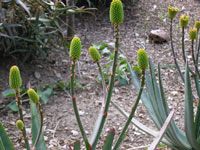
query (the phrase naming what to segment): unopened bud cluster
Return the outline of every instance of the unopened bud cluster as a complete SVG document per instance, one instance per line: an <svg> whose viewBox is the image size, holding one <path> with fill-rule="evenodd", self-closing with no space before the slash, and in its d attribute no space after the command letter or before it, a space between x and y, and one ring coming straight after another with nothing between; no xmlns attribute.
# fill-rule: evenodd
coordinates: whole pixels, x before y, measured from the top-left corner
<svg viewBox="0 0 200 150"><path fill-rule="evenodd" d="M191 29L190 28L189 35L190 40L194 40L197 39L197 29L195 28Z"/></svg>
<svg viewBox="0 0 200 150"><path fill-rule="evenodd" d="M174 18L179 11L179 9L175 7L169 6L168 9L168 17L172 19Z"/></svg>
<svg viewBox="0 0 200 150"><path fill-rule="evenodd" d="M111 2L110 11L110 20L112 24L118 24L116 25L123 23L124 17L123 6L121 1L119 0L114 0Z"/></svg>
<svg viewBox="0 0 200 150"><path fill-rule="evenodd" d="M18 120L16 123L16 126L18 130L23 130L24 126L24 124L22 120Z"/></svg>
<svg viewBox="0 0 200 150"><path fill-rule="evenodd" d="M98 51L95 47L91 46L89 49L89 51L90 55L94 62L98 62L99 61L101 57Z"/></svg>
<svg viewBox="0 0 200 150"><path fill-rule="evenodd" d="M196 21L195 24L195 28L199 30L200 28L200 21Z"/></svg>
<svg viewBox="0 0 200 150"><path fill-rule="evenodd" d="M82 45L81 44L81 39L80 41L79 37L74 37L71 42L70 47L70 57L73 59L77 59L78 60L80 58Z"/></svg>
<svg viewBox="0 0 200 150"><path fill-rule="evenodd" d="M39 99L39 97L37 93L36 93L34 89L29 89L28 92L27 92L30 99L33 103L38 103Z"/></svg>
<svg viewBox="0 0 200 150"><path fill-rule="evenodd" d="M21 87L22 83L20 72L17 66L12 66L10 70L9 77L9 83L11 88L13 89L17 89Z"/></svg>
<svg viewBox="0 0 200 150"><path fill-rule="evenodd" d="M189 17L188 16L184 14L184 15L181 16L179 20L179 22L180 26L186 28L189 22Z"/></svg>
<svg viewBox="0 0 200 150"><path fill-rule="evenodd" d="M143 49L139 49L137 55L138 67L142 70L144 70L148 68L148 56L145 50Z"/></svg>

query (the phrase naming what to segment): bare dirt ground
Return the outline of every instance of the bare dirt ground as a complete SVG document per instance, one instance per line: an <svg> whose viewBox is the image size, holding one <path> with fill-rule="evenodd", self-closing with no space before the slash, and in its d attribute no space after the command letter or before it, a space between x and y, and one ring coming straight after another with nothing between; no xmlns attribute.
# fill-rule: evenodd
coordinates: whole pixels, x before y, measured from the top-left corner
<svg viewBox="0 0 200 150"><path fill-rule="evenodd" d="M157 0L140 0L134 3L128 2L124 2L125 18L124 22L120 27L120 50L130 61L133 65L137 64L136 60L137 50L144 47L156 66L159 62L163 65L173 64L173 60L169 43L159 44L153 44L149 43L148 35L151 30L163 28L169 31L169 20L167 16L167 7L171 4L179 8L180 12L177 17L174 25L175 47L179 63L183 66L183 62L181 54L180 39L180 30L178 20L179 16L185 13L191 17L189 25L193 27L194 22L200 15L200 5L199 1L191 0L174 1L170 0L161 1ZM91 134L93 126L97 117L103 96L101 84L97 82L98 73L96 64L93 63L88 54L88 47L93 43L99 43L103 42L110 43L114 43L113 27L109 21L109 7L102 11L98 11L97 16L97 20L90 16L79 16L76 21L77 29L76 27L77 35L81 38L83 46L81 59L80 59L76 76L78 81L84 86L76 91L78 108L81 113L81 119L86 131L87 137ZM43 129L46 143L49 150L64 150L67 144L72 143L76 140L82 140L74 114L69 92L58 92L52 96L46 105L43 105L44 113L44 127ZM49 53L50 64L42 61L42 65L37 61L33 61L29 64L22 64L17 60L10 61L8 60L2 60L0 64L0 92L9 88L8 81L8 77L9 69L12 65L17 64L21 71L24 88L30 82L35 88L37 85L50 84L60 81L70 81L70 60L65 52L56 50ZM174 119L178 126L183 129L184 125L184 103L183 92L184 86L175 68L164 68L162 71L163 82L167 99L170 107L176 109ZM124 86L116 83L113 92L112 100L122 107L125 111L130 112L131 108L134 104L137 94L134 87L132 84ZM132 124L129 127L127 136L121 146L121 150L145 149L138 147L148 146L153 140L152 136L140 131ZM16 148L22 150L24 145L21 135L16 129L15 123L18 119L18 115L9 110L0 113L0 120L4 125ZM116 138L120 133L126 119L111 105L104 131L101 137L101 141L98 145L97 150L101 149L102 143L108 130L113 126L116 130ZM145 125L153 129L156 129L144 106L140 103L137 109L135 117ZM24 102L25 123L27 127L27 132L29 136L31 135L30 128L30 107L28 102ZM3 110L8 103L13 100L0 96L0 109ZM188 35L186 33L186 47L188 56L190 56ZM40 73L40 78L35 78L34 72ZM107 60L105 55L103 61Z"/></svg>

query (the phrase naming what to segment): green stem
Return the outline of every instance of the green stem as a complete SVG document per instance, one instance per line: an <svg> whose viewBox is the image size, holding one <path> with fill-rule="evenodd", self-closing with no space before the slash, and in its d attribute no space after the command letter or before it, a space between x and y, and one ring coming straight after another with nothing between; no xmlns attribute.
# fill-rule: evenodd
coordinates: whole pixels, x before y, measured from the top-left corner
<svg viewBox="0 0 200 150"><path fill-rule="evenodd" d="M184 42L184 27L182 27L182 50L184 62L186 63L185 51Z"/></svg>
<svg viewBox="0 0 200 150"><path fill-rule="evenodd" d="M72 60L72 64L71 79L71 91L72 97L73 107L77 122L81 133L86 146L86 148L87 150L91 150L91 145L89 143L83 127L81 122L80 117L77 106L76 101L74 86L74 82L75 78L74 76L75 72L75 66L76 60L74 59Z"/></svg>
<svg viewBox="0 0 200 150"><path fill-rule="evenodd" d="M200 46L200 37L199 39L199 43L198 41L198 37L197 39L197 51L196 60L196 64L198 67L199 60ZM199 28L197 31L197 36L199 32Z"/></svg>
<svg viewBox="0 0 200 150"><path fill-rule="evenodd" d="M145 84L145 70L142 70L141 83L140 89L136 100L135 105L134 105L127 121L122 131L122 132L119 137L113 149L113 150L117 150L119 147L124 138L124 137L129 125L130 124L133 117L135 113L137 107L139 103L139 101L141 97L142 92Z"/></svg>
<svg viewBox="0 0 200 150"><path fill-rule="evenodd" d="M106 85L104 75L103 73L100 65L98 61L97 63L97 67L98 65L100 75L102 80L102 84L104 96L104 100L102 105L104 106L106 102L106 94L107 96Z"/></svg>
<svg viewBox="0 0 200 150"><path fill-rule="evenodd" d="M110 102L112 94L112 91L113 89L115 76L117 63L118 56L119 42L119 25L114 25L115 37L116 41L115 41L114 58L112 68L111 78L109 83L108 92L106 99L106 101L105 108L104 108L102 113L102 117L99 124L98 130L95 132L97 132L95 138L92 142L92 149L95 149L99 138L103 128L104 124L105 123L108 112Z"/></svg>
<svg viewBox="0 0 200 150"><path fill-rule="evenodd" d="M196 66L196 62L194 52L194 40L192 40L192 59L194 64L195 70L195 71L199 77L200 77L200 76L197 65Z"/></svg>
<svg viewBox="0 0 200 150"><path fill-rule="evenodd" d="M20 93L20 89L15 89L16 97L17 107L18 105L18 111L20 116L20 120L24 123L24 128L22 129L22 133L25 141L26 149L29 150L30 150L29 142L28 141L28 137L26 135L26 130L24 121L23 117L22 106L21 107L22 103Z"/></svg>
<svg viewBox="0 0 200 150"><path fill-rule="evenodd" d="M38 106L40 113L40 127L37 137L33 146L34 149L37 145L39 141L41 133L42 133L43 121L43 112L41 103L38 102Z"/></svg>
<svg viewBox="0 0 200 150"><path fill-rule="evenodd" d="M172 29L173 25L172 27L173 20L171 17L170 30L170 34L171 48L174 60L174 62L179 73L183 82L184 82L184 78L182 73L181 72L180 68L176 59L176 56L174 50L173 42Z"/></svg>

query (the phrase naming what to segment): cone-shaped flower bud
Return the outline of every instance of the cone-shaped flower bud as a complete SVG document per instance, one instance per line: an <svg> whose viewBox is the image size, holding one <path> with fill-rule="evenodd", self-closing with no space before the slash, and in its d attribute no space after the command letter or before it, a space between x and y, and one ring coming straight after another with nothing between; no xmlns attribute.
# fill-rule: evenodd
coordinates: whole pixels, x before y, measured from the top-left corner
<svg viewBox="0 0 200 150"><path fill-rule="evenodd" d="M194 40L197 39L197 29L195 28L191 29L189 32L189 36L190 40Z"/></svg>
<svg viewBox="0 0 200 150"><path fill-rule="evenodd" d="M146 69L147 67L148 69L148 56L145 50L143 49L139 49L137 55L138 67L142 70Z"/></svg>
<svg viewBox="0 0 200 150"><path fill-rule="evenodd" d="M37 93L36 93L34 89L29 89L28 92L27 92L30 99L33 103L37 103L39 101L39 97Z"/></svg>
<svg viewBox="0 0 200 150"><path fill-rule="evenodd" d="M24 124L22 120L18 120L16 123L16 125L17 129L22 130L24 128Z"/></svg>
<svg viewBox="0 0 200 150"><path fill-rule="evenodd" d="M186 28L189 22L189 17L188 16L184 14L184 15L181 16L179 20L179 22L180 26Z"/></svg>
<svg viewBox="0 0 200 150"><path fill-rule="evenodd" d="M17 66L12 66L10 70L9 77L9 83L11 88L13 89L17 89L21 87L22 83L20 72Z"/></svg>
<svg viewBox="0 0 200 150"><path fill-rule="evenodd" d="M119 24L123 23L124 17L123 6L121 0L114 0L111 2L110 9L110 20L112 24Z"/></svg>
<svg viewBox="0 0 200 150"><path fill-rule="evenodd" d="M74 37L71 42L70 47L70 57L73 59L79 59L81 54L81 46L82 48L81 43L81 39L80 41L79 37Z"/></svg>
<svg viewBox="0 0 200 150"><path fill-rule="evenodd" d="M195 24L195 28L200 29L200 21L196 21Z"/></svg>
<svg viewBox="0 0 200 150"><path fill-rule="evenodd" d="M175 7L169 6L168 9L168 17L172 19L176 16L177 12L179 12L179 9Z"/></svg>
<svg viewBox="0 0 200 150"><path fill-rule="evenodd" d="M92 58L94 62L95 62L99 61L101 57L98 51L95 47L91 46L90 48L89 46L89 51L90 55Z"/></svg>

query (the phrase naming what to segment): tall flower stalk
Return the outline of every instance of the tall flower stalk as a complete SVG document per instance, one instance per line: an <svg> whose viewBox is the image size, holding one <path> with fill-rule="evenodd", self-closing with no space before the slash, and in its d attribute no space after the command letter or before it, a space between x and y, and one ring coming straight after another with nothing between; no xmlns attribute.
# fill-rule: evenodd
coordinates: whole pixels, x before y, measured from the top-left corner
<svg viewBox="0 0 200 150"><path fill-rule="evenodd" d="M110 103L114 84L115 77L117 64L118 59L119 43L119 25L123 23L124 17L123 6L121 0L114 0L111 2L110 9L110 20L113 25L114 25L115 41L114 55L110 80L109 84L107 88L107 93L105 105L104 104L100 112L100 115L97 122L96 123L93 133L90 139L90 141L92 145L92 149L95 149L100 136L104 125L107 117Z"/></svg>
<svg viewBox="0 0 200 150"><path fill-rule="evenodd" d="M20 93L20 88L22 84L22 82L20 72L17 66L12 66L10 70L9 79L9 83L11 88L14 89L15 93L16 101L17 105L20 118L21 122L23 122L23 128L21 129L24 139L27 150L30 150L30 148L27 135L26 134L26 129L24 125L24 121L22 109L22 103Z"/></svg>
<svg viewBox="0 0 200 150"><path fill-rule="evenodd" d="M92 150L91 145L90 145L84 130L80 117L76 102L75 90L74 88L75 72L76 61L80 58L81 52L81 42L79 38L78 37L74 37L71 42L70 49L70 56L72 60L71 78L71 90L72 102L75 115L78 125L84 141L87 150Z"/></svg>
<svg viewBox="0 0 200 150"><path fill-rule="evenodd" d="M133 107L132 108L131 112L122 131L122 132L119 137L113 149L113 150L117 150L119 147L121 143L122 142L129 125L130 124L133 117L135 113L137 107L139 103L145 83L145 71L148 67L148 57L146 51L144 49L140 49L139 51L138 49L138 65L142 73L141 77L141 81L140 86L141 84L139 91L136 101Z"/></svg>

